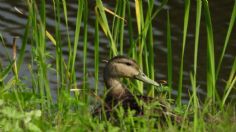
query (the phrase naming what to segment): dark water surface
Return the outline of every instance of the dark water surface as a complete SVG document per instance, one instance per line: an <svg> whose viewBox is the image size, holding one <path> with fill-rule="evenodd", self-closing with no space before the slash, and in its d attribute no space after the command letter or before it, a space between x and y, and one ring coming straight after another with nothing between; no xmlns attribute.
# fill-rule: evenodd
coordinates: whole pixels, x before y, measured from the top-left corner
<svg viewBox="0 0 236 132"><path fill-rule="evenodd" d="M184 14L184 0L173 0L168 2L168 3L153 22L154 43L155 63L155 74L157 80L167 80L167 56L166 33L166 11L169 10L171 18L172 41L173 51L173 65L174 63L173 72L175 89L177 89L178 76L182 43L183 18ZM5 67L7 64L7 52L11 57L12 49L12 38L15 36L21 36L17 41L18 48L21 46L22 38L27 20L27 17L21 15L14 10L15 6L27 14L27 6L24 0L0 0L0 33L3 37L7 48L3 47L2 41L0 41L0 61ZM223 46L234 3L234 0L222 0L220 1L209 1L210 8L214 33L216 62L218 62ZM187 97L187 91L191 90L190 77L190 73L193 68L194 35L195 31L195 10L196 8L195 1L192 1L190 16L188 35L184 60L184 91L186 91L185 97ZM200 88L198 91L199 95L203 96L205 95L206 83L206 40L207 36L205 31L204 16L202 18L198 59L198 84ZM90 1L88 36L88 73L89 78L88 83L91 88L94 88L94 36L95 18L94 9L95 3L94 1ZM225 85L225 82L228 78L231 67L236 54L236 29L234 27L223 62L219 79L217 85L222 93ZM71 0L68 3L68 14L71 39L73 41L75 26L77 7L77 3ZM26 49L26 54L23 65L20 72L20 77L25 78L25 80L30 86L30 75L27 66L30 63L31 49L30 43ZM78 83L81 85L82 79L82 73L83 43L80 39L78 50L76 66ZM100 60L107 59L109 55L109 41L103 34L100 28ZM52 34L54 34L54 20L52 3L48 3L46 7L47 15L46 24L47 22L47 30ZM50 83L53 90L56 90L56 73L50 70ZM68 51L66 38L63 43L63 53L65 58L68 58ZM125 42L125 53L126 55L129 47L127 31L125 31L124 43ZM49 40L47 49L53 56L55 53L55 48ZM113 10L115 3L105 0L103 5ZM65 24L61 23L62 31L62 38L66 36ZM102 79L102 71L100 74L100 80L99 87L103 88L104 86ZM135 15L134 3L131 0L132 12ZM160 4L157 0L154 4L156 9ZM104 64L101 63L100 67L101 72L104 65ZM50 63L55 64L55 60L52 59ZM230 96L235 98L235 93ZM134 24L135 26L135 16L133 18ZM83 27L82 27L80 35L82 35ZM124 30L128 30L126 26ZM176 94L175 90L172 94Z"/></svg>

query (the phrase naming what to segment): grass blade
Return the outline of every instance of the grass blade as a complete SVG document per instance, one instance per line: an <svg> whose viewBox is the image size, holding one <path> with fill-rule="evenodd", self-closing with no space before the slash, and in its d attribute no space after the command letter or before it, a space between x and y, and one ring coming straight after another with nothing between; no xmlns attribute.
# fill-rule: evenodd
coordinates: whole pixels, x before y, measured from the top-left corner
<svg viewBox="0 0 236 132"><path fill-rule="evenodd" d="M226 84L225 93L223 97L222 103L221 106L223 108L228 97L233 88L235 88L236 84L235 86L236 82L236 57L234 60L234 63L233 63L229 78Z"/></svg>
<svg viewBox="0 0 236 132"><path fill-rule="evenodd" d="M97 19L105 34L109 39L111 44L111 48L113 55L117 55L118 53L115 42L112 36L110 29L108 25L108 21L106 17L105 10L104 12L104 7L101 0L96 0L95 14L96 14Z"/></svg>
<svg viewBox="0 0 236 132"><path fill-rule="evenodd" d="M99 24L97 19L96 18L95 25L95 40L94 44L95 42L95 48L94 53L95 59L94 58L95 63L94 61L95 67L95 92L96 96L98 93L98 89L99 75Z"/></svg>
<svg viewBox="0 0 236 132"><path fill-rule="evenodd" d="M215 102L216 89L215 80L215 64L214 47L214 43L213 32L211 18L210 14L209 7L207 0L203 0L203 6L205 19L206 23L207 37L207 97L212 99L213 103Z"/></svg>
<svg viewBox="0 0 236 132"><path fill-rule="evenodd" d="M168 66L167 68L168 72L167 70L168 74L168 86L170 89L169 95L171 99L172 87L173 81L173 77L172 72L173 74L172 67L173 69L172 58L172 51L171 36L171 27L170 20L169 11L167 11L167 51L168 49L167 56L167 66Z"/></svg>
<svg viewBox="0 0 236 132"><path fill-rule="evenodd" d="M194 124L193 122L194 126L193 125L194 129L194 132L195 132L200 129L199 128L198 122L199 124L198 115L199 117L198 106L199 108L197 93L197 70L198 54L199 37L200 28L201 16L202 2L201 0L197 0L196 3L197 7L196 8L196 18L195 39L194 56L194 63L193 76L191 73L191 79L193 95L193 99L194 113Z"/></svg>
<svg viewBox="0 0 236 132"><path fill-rule="evenodd" d="M223 47L221 55L217 66L216 77L217 80L221 67L221 63L222 65L223 58L225 54L226 49L228 45L229 39L231 35L232 30L235 23L236 15L236 1L235 1L231 17L229 24L228 30L227 33L224 44L224 47Z"/></svg>
<svg viewBox="0 0 236 132"><path fill-rule="evenodd" d="M181 60L179 76L178 92L177 99L177 104L180 105L181 105L182 91L183 76L183 72L184 56L185 50L186 40L188 25L189 18L190 4L190 0L185 0L185 5L184 18L184 22L183 37L182 47L181 56Z"/></svg>

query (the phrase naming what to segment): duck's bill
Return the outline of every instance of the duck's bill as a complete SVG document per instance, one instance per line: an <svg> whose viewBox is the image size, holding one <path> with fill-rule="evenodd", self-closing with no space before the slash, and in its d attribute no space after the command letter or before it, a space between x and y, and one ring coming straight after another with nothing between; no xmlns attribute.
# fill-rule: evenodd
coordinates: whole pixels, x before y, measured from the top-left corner
<svg viewBox="0 0 236 132"><path fill-rule="evenodd" d="M160 84L149 78L142 72L139 73L139 74L135 76L135 78L146 83L148 83L158 87L159 85L160 87Z"/></svg>

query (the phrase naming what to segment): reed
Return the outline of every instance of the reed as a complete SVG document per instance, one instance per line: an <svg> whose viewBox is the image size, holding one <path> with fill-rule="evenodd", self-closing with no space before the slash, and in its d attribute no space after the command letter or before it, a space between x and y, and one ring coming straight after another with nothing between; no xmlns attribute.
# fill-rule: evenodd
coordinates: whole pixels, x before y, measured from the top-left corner
<svg viewBox="0 0 236 132"><path fill-rule="evenodd" d="M171 37L171 26L169 12L168 10L167 15L167 51L168 49L167 56L167 63L168 69L167 67L168 71L167 70L168 74L168 87L170 88L169 97L171 98L172 91L173 87L173 70L172 72L173 67L172 56L172 52Z"/></svg>
<svg viewBox="0 0 236 132"><path fill-rule="evenodd" d="M88 77L87 72L87 53L88 37L88 13L89 15L88 8L88 3L86 0L84 3L84 12L83 10L84 16L83 21L84 25L83 46L83 90L82 88L83 93L82 93L84 97L83 96L84 100L88 101L86 100L88 100L86 93L89 87L88 88L87 81Z"/></svg>
<svg viewBox="0 0 236 132"><path fill-rule="evenodd" d="M180 107L181 104L182 94L183 79L183 75L184 61L185 49L187 34L188 25L189 17L190 6L190 2L189 0L185 0L185 4L184 19L183 37L182 39L183 39L182 45L181 56L181 61L180 66L179 75L178 90L177 103Z"/></svg>
<svg viewBox="0 0 236 132"><path fill-rule="evenodd" d="M225 40L221 55L217 66L216 77L217 80L220 71L224 55L225 55L226 49L228 45L228 44L231 34L235 21L236 17L236 1L235 1L232 13L230 20L228 29Z"/></svg>
<svg viewBox="0 0 236 132"><path fill-rule="evenodd" d="M96 18L95 25L95 43L94 41L95 45L94 56L95 60L94 58L95 70L95 93L97 96L98 90L99 75L99 27L97 19Z"/></svg>
<svg viewBox="0 0 236 132"><path fill-rule="evenodd" d="M36 54L33 54L32 58L37 60L33 67L37 68L37 72L36 77L37 81L37 85L36 87L40 94L41 99L46 99L49 101L42 102L41 105L43 111L46 111L50 113L51 109L52 99L51 92L49 84L48 75L48 69L49 65L46 63L47 61L48 56L46 50L46 24L45 5L45 1L42 1L42 5L39 10L35 2L33 1L27 1L27 2L29 6L29 10L30 18L32 23L30 24L32 27L33 41L32 46L33 51L32 52ZM40 19L38 19L38 14L40 17Z"/></svg>
<svg viewBox="0 0 236 132"><path fill-rule="evenodd" d="M200 126L198 125L199 121L198 119L199 115L199 103L197 95L197 77L198 55L199 36L200 28L201 18L202 2L203 1L199 0L196 3L197 7L196 8L196 22L195 35L195 39L194 56L194 65L193 74L191 74L191 79L193 95L193 99L194 113L194 125L193 127L195 132L199 130Z"/></svg>

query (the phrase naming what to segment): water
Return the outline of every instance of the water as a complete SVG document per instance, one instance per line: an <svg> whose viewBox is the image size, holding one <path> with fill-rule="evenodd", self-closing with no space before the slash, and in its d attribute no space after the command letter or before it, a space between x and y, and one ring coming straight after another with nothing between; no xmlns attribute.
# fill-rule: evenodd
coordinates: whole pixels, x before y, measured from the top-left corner
<svg viewBox="0 0 236 132"><path fill-rule="evenodd" d="M182 43L183 15L184 17L184 4L183 0L178 0L174 1L170 1L164 8L153 22L154 41L155 61L155 74L157 80L167 80L167 65L166 26L166 10L170 11L171 26L172 34L173 56L174 87L177 89L178 76ZM12 38L15 36L21 36L17 41L17 47L19 48L22 42L21 38L24 32L27 19L27 17L20 14L15 11L14 7L17 7L27 15L27 7L24 1L14 0L0 0L0 32L4 39L7 48L3 48L3 44L0 44L0 61L5 67L8 63L7 52L11 57L12 47ZM234 2L234 0L226 0L224 1L211 1L209 2L212 19L214 34L216 61L218 62L219 57L222 50ZM193 51L195 27L195 7L196 9L195 1L192 1L186 47L184 61L184 76L183 81L185 94L183 98L187 98L187 92L191 90L190 79L190 73L193 68ZM201 24L200 40L198 62L198 83L200 88L197 93L201 96L205 96L206 82L206 40L207 37L205 28L204 17L202 17L203 20ZM88 72L89 78L88 83L92 89L94 85L94 28L95 15L94 10L95 2L90 0L90 10L88 32ZM217 86L222 93L225 82L228 78L231 67L236 54L236 32L236 28L234 28L229 42L229 46L226 51L219 79ZM68 4L68 14L71 39L73 41L77 9L77 5L75 1L70 1ZM27 66L30 62L31 46L27 45L24 63L20 72L20 76L26 78L25 81L30 84L30 75ZM77 79L80 86L82 81L82 73L83 43L81 40L79 43L76 66L77 68ZM100 60L108 59L109 42L100 29ZM46 9L47 13L47 30L52 34L54 34L54 20L52 3L47 3ZM56 89L56 73L50 70L50 84L54 91ZM55 54L55 48L49 40L47 43L47 49L53 54ZM65 59L68 57L68 51L66 39L62 43L64 44L63 51ZM114 3L106 0L104 3L109 9L114 9ZM102 73L100 72L100 77L99 88L105 87L102 81ZM62 38L66 36L65 25L63 22L61 25L63 31ZM132 7L132 13L135 13L133 0L131 3ZM155 3L155 7L161 4L156 1ZM125 48L129 47L129 43L125 43ZM104 64L101 63L100 68L101 72ZM55 64L53 59L50 63ZM84 29L82 27L81 36ZM175 90L172 94L176 94ZM128 42L128 39L123 41ZM129 30L126 27L125 30Z"/></svg>

